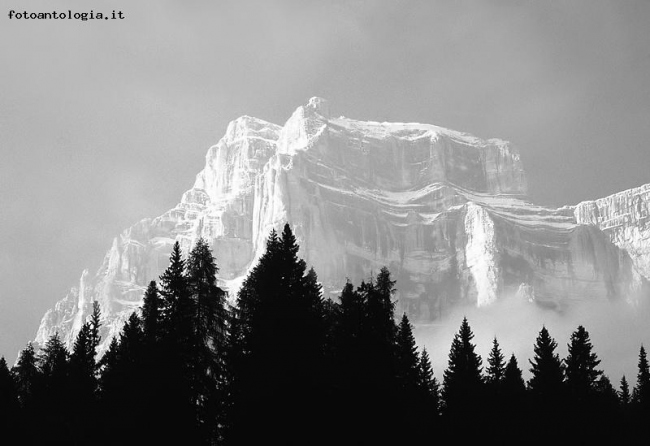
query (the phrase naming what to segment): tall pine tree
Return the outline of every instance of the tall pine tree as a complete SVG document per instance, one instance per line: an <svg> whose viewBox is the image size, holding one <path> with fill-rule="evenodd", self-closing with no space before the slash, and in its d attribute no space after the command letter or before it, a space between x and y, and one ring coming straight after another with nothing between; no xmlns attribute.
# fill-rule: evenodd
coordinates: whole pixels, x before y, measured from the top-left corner
<svg viewBox="0 0 650 446"><path fill-rule="evenodd" d="M522 396L526 390L524 381L522 375L522 371L518 366L518 362L514 354L512 354L505 368L503 378L503 390L509 399L515 399Z"/></svg>
<svg viewBox="0 0 650 446"><path fill-rule="evenodd" d="M179 332L180 326L180 314L184 312L179 309L180 305L183 309L187 306L188 294L187 280L185 276L185 264L179 242L177 240L173 246L169 265L160 277L159 281L160 285L161 304L159 310L162 318L165 322L161 328L163 332L171 337L176 338L188 334L184 332Z"/></svg>
<svg viewBox="0 0 650 446"><path fill-rule="evenodd" d="M68 414L75 409L69 400L69 366L68 362L69 353L57 333L51 336L38 356L38 365L40 372L40 377L36 395L39 405L40 428L35 432L37 442L45 443L52 440L52 432L57 432L57 440L61 442L68 442L73 440L73 427Z"/></svg>
<svg viewBox="0 0 650 446"><path fill-rule="evenodd" d="M650 369L645 349L643 345L640 348L638 364L637 382L634 388L632 398L638 411L642 413L650 412Z"/></svg>
<svg viewBox="0 0 650 446"><path fill-rule="evenodd" d="M443 395L447 414L454 417L463 413L475 414L479 408L483 382L481 374L482 368L482 359L475 351L475 346L472 342L474 335L466 318L463 318L459 331L454 337L449 354L448 367L444 372L443 389Z"/></svg>
<svg viewBox="0 0 650 446"><path fill-rule="evenodd" d="M579 401L587 401L589 397L594 395L598 380L602 373L597 367L600 363L596 354L592 351L593 347L590 341L589 334L584 327L581 325L572 333L568 347L568 355L565 360L566 368L566 381L572 397Z"/></svg>
<svg viewBox="0 0 650 446"><path fill-rule="evenodd" d="M95 357L99 340L99 306L94 302L93 313L89 321L84 323L76 337L70 357L69 375L70 379L70 393L71 403L76 409L71 418L72 423L79 427L73 431L74 437L74 442L85 443L90 442L97 420L93 415L97 409L97 374L98 368Z"/></svg>
<svg viewBox="0 0 650 446"><path fill-rule="evenodd" d="M631 401L631 397L629 384L624 374L621 379L620 385L619 398L620 403L623 409L626 409L629 405Z"/></svg>
<svg viewBox="0 0 650 446"><path fill-rule="evenodd" d="M224 387L225 372L223 363L226 343L226 324L225 301L226 293L216 285L217 265L207 242L201 237L190 252L186 267L187 282L193 310L192 320L193 336L191 347L192 354L190 358L191 375L190 386L192 394L192 404L196 409L196 418L202 442L209 443L223 434L217 429L223 418L223 396L220 392Z"/></svg>
<svg viewBox="0 0 650 446"><path fill-rule="evenodd" d="M151 281L148 286L143 299L142 313L143 333L145 338L149 344L154 344L160 337L159 327L161 319L160 310L160 300L157 286L155 281Z"/></svg>
<svg viewBox="0 0 650 446"><path fill-rule="evenodd" d="M19 400L23 409L28 409L33 402L34 392L39 376L36 353L31 341L20 353L16 365L12 368L12 372L15 378Z"/></svg>
<svg viewBox="0 0 650 446"><path fill-rule="evenodd" d="M425 407L423 413L431 416L435 418L439 415L440 405L440 391L438 382L434 375L429 355L425 347L424 349L423 347L418 366L418 387L421 393L425 398Z"/></svg>
<svg viewBox="0 0 650 446"><path fill-rule="evenodd" d="M238 343L240 347L229 346L229 352L240 348L243 356L233 364L235 368L228 374L237 378L230 386L229 393L235 395L229 436L231 442L250 443L258 441L263 433L290 443L303 440L308 432L313 432L320 417L318 402L322 391L317 372L323 368L325 329L323 321L324 313L320 291L315 273L306 274L306 264L298 255L299 247L288 223L279 238L274 230L268 238L265 252L244 282L238 295L233 324L238 334L236 338L231 337L231 343ZM291 420L292 430L281 429L287 419Z"/></svg>
<svg viewBox="0 0 650 446"><path fill-rule="evenodd" d="M398 382L402 394L408 397L413 395L417 392L419 375L419 365L420 360L415 341L412 331L412 327L405 312L397 329L397 374Z"/></svg>
<svg viewBox="0 0 650 446"><path fill-rule="evenodd" d="M530 371L532 376L528 383L528 386L533 395L537 398L544 401L554 401L562 395L564 390L564 367L558 355L555 351L557 347L557 343L550 335L546 327L543 327L539 333L534 346L535 357L529 361L531 365Z"/></svg>
<svg viewBox="0 0 650 446"><path fill-rule="evenodd" d="M560 435L565 436L571 434L571 421L568 416L567 412L564 379L564 367L556 351L557 343L550 335L545 326L539 333L534 346L534 358L529 361L531 365L530 371L532 375L528 383L529 392L534 411L534 416L545 423L554 424ZM541 441L550 441L555 435L546 430L539 433Z"/></svg>
<svg viewBox="0 0 650 446"><path fill-rule="evenodd" d="M502 353L496 337L493 340L493 346L488 357L488 366L486 369L486 380L488 384L496 390L500 388L505 374L505 368L504 357Z"/></svg>

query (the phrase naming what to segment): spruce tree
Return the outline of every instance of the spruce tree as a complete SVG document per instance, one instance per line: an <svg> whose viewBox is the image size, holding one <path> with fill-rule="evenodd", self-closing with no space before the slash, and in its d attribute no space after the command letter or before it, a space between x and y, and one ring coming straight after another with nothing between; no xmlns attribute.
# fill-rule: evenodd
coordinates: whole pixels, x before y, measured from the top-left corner
<svg viewBox="0 0 650 446"><path fill-rule="evenodd" d="M177 240L173 246L169 265L159 279L160 286L161 304L159 310L161 317L165 322L162 328L164 333L172 337L177 337L182 334L178 332L179 328L179 301L183 304L187 298L187 283L185 275L185 263L182 257L182 253L179 242Z"/></svg>
<svg viewBox="0 0 650 446"><path fill-rule="evenodd" d="M395 354L396 362L396 377L397 391L396 404L401 408L398 412L396 418L396 428L405 432L404 441L414 441L417 427L420 421L420 415L424 408L425 395L420 387L420 357L412 331L412 327L405 312L397 329Z"/></svg>
<svg viewBox="0 0 650 446"><path fill-rule="evenodd" d="M103 355L98 364L100 371L99 390L103 397L115 391L117 378L116 374L119 370L119 343L117 337L113 337L105 354Z"/></svg>
<svg viewBox="0 0 650 446"><path fill-rule="evenodd" d="M69 368L68 361L69 353L57 333L51 336L38 356L38 365L40 372L39 384L36 391L38 403L38 417L41 421L39 430L35 432L35 442L46 442L52 440L52 432L57 432L57 441L64 442L72 441L72 425L69 414L74 408L69 399Z"/></svg>
<svg viewBox="0 0 650 446"><path fill-rule="evenodd" d="M142 320L135 311L129 317L120 334L118 357L120 358L121 364L125 364L131 367L135 370L135 364L138 364L145 346L144 335L142 328Z"/></svg>
<svg viewBox="0 0 650 446"><path fill-rule="evenodd" d="M190 253L187 264L187 280L190 296L194 304L194 327L197 337L197 342L215 349L221 348L224 342L225 324L224 306L225 302L225 292L216 285L216 275L218 268L209 246L205 240L200 238Z"/></svg>
<svg viewBox="0 0 650 446"><path fill-rule="evenodd" d="M490 408L496 412L490 415L492 423L498 424L502 422L501 420L507 419L509 427L509 434L511 438L521 438L529 433L528 427L531 422L529 415L530 409L527 404L527 397L526 386L522 374L522 370L518 367L518 362L514 354L511 355L505 367L501 387L501 393L497 406Z"/></svg>
<svg viewBox="0 0 650 446"><path fill-rule="evenodd" d="M485 422L494 423L498 423L499 419L497 414L502 414L506 408L507 403L507 397L504 392L503 385L505 370L505 366L504 357L501 351L497 338L493 337L493 345L488 356L485 380L486 386L485 390L486 394L486 401L488 401L491 409L486 415Z"/></svg>
<svg viewBox="0 0 650 446"><path fill-rule="evenodd" d="M367 406L364 413L366 418L359 420L366 430L373 425L385 425L391 422L391 408L399 404L398 383L396 365L396 340L397 328L394 315L394 309L395 303L392 298L395 291L395 282L392 278L388 269L383 267L374 281L362 282L357 291L364 303L364 312L361 327L361 341L364 345L363 370L367 384L363 388L364 396ZM366 434L365 441L371 442L386 441L398 441L398 438L389 438L376 432Z"/></svg>
<svg viewBox="0 0 650 446"><path fill-rule="evenodd" d="M95 357L95 348L91 324L86 321L82 326L76 337L70 359L71 367L71 372L76 383L86 391L88 395L92 394L94 387L95 372L96 368Z"/></svg>
<svg viewBox="0 0 650 446"><path fill-rule="evenodd" d="M545 423L555 425L558 433L553 435L550 431L543 431L539 433L540 441L549 441L557 435L570 437L574 430L574 420L570 416L571 410L567 406L564 378L564 367L556 351L557 343L550 335L545 326L539 333L534 346L534 358L529 361L531 365L530 371L532 375L528 383L528 388L533 410L533 416Z"/></svg>
<svg viewBox="0 0 650 446"><path fill-rule="evenodd" d="M93 300L93 310L89 321L90 327L90 343L92 347L93 353L93 359L101 340L100 331L101 321L100 323L101 314L99 302Z"/></svg>
<svg viewBox="0 0 650 446"><path fill-rule="evenodd" d="M399 408L395 413L395 428L401 430L400 439L405 442L416 443L430 440L436 433L440 427L438 422L439 412L439 388L437 380L434 376L428 352L423 347L416 365L415 388L408 393L401 392L402 398L398 400Z"/></svg>
<svg viewBox="0 0 650 446"><path fill-rule="evenodd" d="M509 398L522 396L526 389L521 370L518 366L517 359L513 353L505 367L503 377L503 391Z"/></svg>
<svg viewBox="0 0 650 446"><path fill-rule="evenodd" d="M194 330L191 346L192 355L190 355L192 404L197 409L196 418L204 442L208 442L222 435L217 430L218 424L223 417L222 409L223 397L218 391L223 390L225 375L223 362L225 353L226 337L225 328L226 324L225 301L226 293L216 285L216 275L218 267L207 242L201 237L189 254L186 269L187 282L193 310L192 325Z"/></svg>
<svg viewBox="0 0 650 446"><path fill-rule="evenodd" d="M351 283L347 281L340 294L332 329L332 346L328 353L333 369L330 375L332 393L329 411L333 412L337 411L340 415L339 422L333 425L332 434L333 438L345 436L351 443L363 441L363 429L358 416L367 412L365 405L367 401L365 396L368 385L366 368L368 364L366 357L367 352L363 338L365 313L365 306L362 296L356 291Z"/></svg>
<svg viewBox="0 0 650 446"><path fill-rule="evenodd" d="M501 386L505 373L505 368L504 357L502 353L496 337L493 340L493 346L488 357L488 366L486 369L486 380L489 385L495 389L495 390Z"/></svg>
<svg viewBox="0 0 650 446"><path fill-rule="evenodd" d="M314 429L319 417L315 414L321 409L317 403L322 400L322 386L317 378L323 368L325 329L321 292L315 273L306 273L306 264L298 255L299 247L288 223L279 238L274 230L267 239L266 250L239 290L233 323L238 335L230 338L229 351L234 351L232 343L239 343L242 354L229 371L229 375L237 378L229 384L229 393L237 396L234 402L230 437L233 442L250 443L258 441L262 431L273 432L270 436L289 437L288 442L295 441ZM281 434L279 430L283 422L281 416L290 418L295 429Z"/></svg>
<svg viewBox="0 0 650 446"><path fill-rule="evenodd" d="M459 331L454 337L449 354L448 367L444 372L443 389L443 395L445 403L446 411L450 416L454 417L464 412L475 413L479 408L483 382L481 374L482 359L475 351L475 346L472 342L474 335L466 318L463 318Z"/></svg>
<svg viewBox="0 0 650 446"><path fill-rule="evenodd" d="M12 369L12 373L15 378L18 395L19 400L23 408L29 407L33 400L35 387L39 378L39 372L37 364L37 360L34 348L31 342L21 352L16 364Z"/></svg>
<svg viewBox="0 0 650 446"><path fill-rule="evenodd" d="M637 382L633 391L632 399L635 405L640 412L643 413L650 411L650 369L647 358L646 351L643 345L640 348L638 366Z"/></svg>
<svg viewBox="0 0 650 446"><path fill-rule="evenodd" d="M424 404L423 413L430 416L429 419L429 423L433 422L432 417L436 418L439 414L440 404L440 393L438 381L434 376L430 359L426 348L423 348L418 366L418 386L420 393L424 398Z"/></svg>
<svg viewBox="0 0 650 446"><path fill-rule="evenodd" d="M20 409L19 419L14 421L20 421L22 425L22 431L21 435L22 441L26 444L35 443L39 440L37 432L29 429L31 421L39 416L40 397L38 389L41 377L38 368L38 361L32 344L28 343L25 349L20 352L17 363L11 370L16 386Z"/></svg>
<svg viewBox="0 0 650 446"><path fill-rule="evenodd" d="M398 381L401 391L407 398L413 396L418 386L420 360L411 325L405 312L397 329L397 356L397 375Z"/></svg>
<svg viewBox="0 0 650 446"><path fill-rule="evenodd" d="M596 368L600 363L596 354L592 352L593 347L590 341L588 331L581 325L572 333L568 347L568 355L565 360L566 368L566 382L573 398L579 401L584 401L594 394L597 382L603 372Z"/></svg>
<svg viewBox="0 0 650 446"><path fill-rule="evenodd" d="M362 326L364 322L365 306L362 296L355 290L353 285L348 281L343 288L339 297L338 314L334 322L334 348L336 352L335 361L340 362L340 366L352 370L360 370L361 364L356 363L362 359L364 353L361 336L362 336ZM347 373L338 373L343 378L353 378Z"/></svg>
<svg viewBox="0 0 650 446"><path fill-rule="evenodd" d="M158 380L165 389L165 400L159 407L160 423L169 427L167 433L169 437L190 441L188 435L196 430L196 412L192 402L192 365L195 358L193 354L193 346L195 342L194 319L195 311L186 274L186 262L183 258L179 242L177 240L173 246L168 267L159 278L160 308L160 344L161 360L165 363L156 370Z"/></svg>
<svg viewBox="0 0 650 446"><path fill-rule="evenodd" d="M621 405L624 409L630 404L631 400L630 390L628 382L624 374L620 382L619 400Z"/></svg>
<svg viewBox="0 0 650 446"><path fill-rule="evenodd" d="M546 327L543 327L539 333L534 346L535 357L529 361L531 365L530 371L532 376L527 385L535 397L546 402L555 400L561 396L563 392L564 376L564 367L558 355L555 351L557 343L550 335Z"/></svg>
<svg viewBox="0 0 650 446"><path fill-rule="evenodd" d="M64 392L67 378L68 360L69 354L65 346L57 333L50 337L38 358L38 365L45 386L48 390L55 389L59 389Z"/></svg>
<svg viewBox="0 0 650 446"><path fill-rule="evenodd" d="M114 338L111 343L108 351L101 361L102 369L101 384L102 422L111 425L120 424L120 431L110 430L105 433L105 443L110 444L117 444L125 438L131 444L145 443L155 438L161 428L152 426L152 421L149 413L150 407L148 399L151 394L149 390L152 378L147 372L145 358L147 347L142 328L142 321L135 310L125 323L119 337L119 341ZM173 426L167 425L165 429L168 433Z"/></svg>
<svg viewBox="0 0 650 446"><path fill-rule="evenodd" d="M96 409L97 376L96 378L97 365L95 359L96 349L99 336L98 331L99 327L95 325L92 318L83 324L76 338L70 355L69 374L70 404L76 409L70 418L70 423L79 427L71 432L74 434L73 442L80 443L87 443L91 441L91 437L97 421L93 415Z"/></svg>
<svg viewBox="0 0 650 446"><path fill-rule="evenodd" d="M153 344L160 336L159 330L160 316L160 301L157 286L155 281L151 281L148 286L143 299L142 313L143 333L145 338L149 344Z"/></svg>
<svg viewBox="0 0 650 446"><path fill-rule="evenodd" d="M390 271L386 267L382 267L378 275L374 284L370 281L366 294L366 309L368 322L368 326L380 337L384 349L390 350L394 342L397 328L394 319L394 308L395 304L392 298L395 291L395 282L391 277Z"/></svg>

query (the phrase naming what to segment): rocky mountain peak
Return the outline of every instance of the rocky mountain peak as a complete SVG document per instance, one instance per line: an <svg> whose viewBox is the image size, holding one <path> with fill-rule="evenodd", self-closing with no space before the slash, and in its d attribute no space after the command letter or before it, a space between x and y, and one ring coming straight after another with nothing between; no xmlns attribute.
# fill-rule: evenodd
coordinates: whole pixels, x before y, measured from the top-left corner
<svg viewBox="0 0 650 446"><path fill-rule="evenodd" d="M219 279L232 298L261 253L270 230L290 222L301 246L300 255L316 270L328 296L335 297L347 278L357 283L386 265L397 280L399 311L407 311L413 321L432 321L459 305L488 306L506 295L521 295L523 299L554 308L563 308L578 300L623 300L633 304L647 295L650 273L649 186L578 206L550 209L524 202L527 186L521 157L516 147L500 139L484 139L425 123L383 123L331 117L327 100L315 97L296 109L282 127L247 115L230 122L222 139L207 151L205 166L174 208L155 218L142 220L116 237L97 272L83 274L79 285L44 315L35 340L42 344L57 330L69 344L91 310L92 301L98 300L104 312L103 347L118 333L129 314L140 306L145 285L158 277L167 266L172 244L178 240L186 254L199 237L209 240L220 268Z"/></svg>

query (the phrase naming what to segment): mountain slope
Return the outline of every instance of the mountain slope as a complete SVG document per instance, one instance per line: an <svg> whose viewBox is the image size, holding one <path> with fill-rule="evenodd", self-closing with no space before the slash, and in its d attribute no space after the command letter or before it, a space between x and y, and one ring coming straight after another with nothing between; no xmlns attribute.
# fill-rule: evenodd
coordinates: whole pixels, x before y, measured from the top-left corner
<svg viewBox="0 0 650 446"><path fill-rule="evenodd" d="M199 237L207 238L213 246L223 283L233 294L262 251L270 230L290 221L301 247L301 256L316 269L326 293L334 297L347 278L357 283L386 264L397 279L399 306L417 321L431 321L461 303L483 306L511 293L559 310L575 300L596 299L625 300L634 305L647 294L650 271L649 186L573 207L548 209L525 202L526 178L518 151L508 143L497 139L483 140L467 134L425 124L361 122L342 117L330 118L326 100L314 98L296 110L283 127L246 116L230 123L223 138L207 152L205 166L177 206L157 218L142 220L116 237L97 273L83 272L79 285L44 315L35 340L42 345L55 330L70 344L96 299L104 311L104 343L117 333L130 313L140 305L145 285L165 270L172 244L178 239L186 253Z"/></svg>

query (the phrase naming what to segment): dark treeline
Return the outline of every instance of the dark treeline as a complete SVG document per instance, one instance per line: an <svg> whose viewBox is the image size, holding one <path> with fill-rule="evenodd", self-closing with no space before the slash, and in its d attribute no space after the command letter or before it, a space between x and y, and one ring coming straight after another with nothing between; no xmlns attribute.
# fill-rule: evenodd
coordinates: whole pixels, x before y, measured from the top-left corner
<svg viewBox="0 0 650 446"><path fill-rule="evenodd" d="M274 230L267 240L266 251L240 288L234 308L227 304L225 292L216 285L217 264L208 245L200 239L185 259L177 242L174 246L167 270L147 288L142 309L132 314L101 359L97 359L101 310L95 302L92 315L82 326L70 352L55 334L38 353L30 344L20 354L16 365L10 369L3 357L0 361L0 422L3 433L14 432L23 444L209 444L246 445L269 441L279 444L392 444L443 439L488 441L499 444L553 442L583 444L611 441L619 444L648 437L644 429L650 413L650 371L644 348L640 349L636 386L631 390L624 376L618 391L598 367L600 363L584 327L578 327L569 340L567 357L561 360L556 352L557 343L543 327L534 343L534 356L529 365L520 365L514 355L505 357L496 338L486 362L475 352L474 336L466 318L453 340L442 384L435 379L428 351L418 349L406 314L396 318L393 297L395 283L386 267L375 277L356 286L346 282L337 302L323 298L315 271L307 268L288 224L279 236ZM524 366L529 368L532 376L526 384L521 374Z"/></svg>

